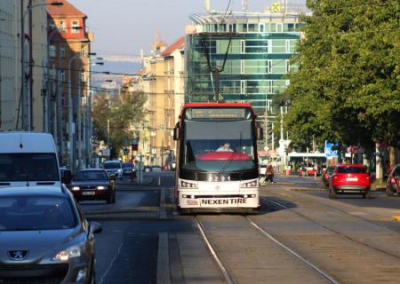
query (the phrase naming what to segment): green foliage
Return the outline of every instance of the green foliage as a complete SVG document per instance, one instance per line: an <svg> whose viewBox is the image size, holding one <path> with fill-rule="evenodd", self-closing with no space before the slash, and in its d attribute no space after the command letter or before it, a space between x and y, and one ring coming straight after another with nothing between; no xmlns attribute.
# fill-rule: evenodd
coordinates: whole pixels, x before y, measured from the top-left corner
<svg viewBox="0 0 400 284"><path fill-rule="evenodd" d="M134 138L134 133L132 127L142 122L144 115L143 106L146 100L144 94L138 92L134 93L123 91L120 97L111 96L100 92L96 97L93 110L93 116L95 133L94 134L97 138L98 141L103 141L107 142L109 138L111 146L111 156L116 158L123 147L125 142L129 141Z"/></svg>
<svg viewBox="0 0 400 284"><path fill-rule="evenodd" d="M305 24L305 39L299 42L298 55L294 60L300 67L299 71L289 75L291 84L285 93L285 98L291 100L291 109L284 122L291 134L291 138L298 144L304 143L311 135L320 143L327 140L349 145L362 142L365 147L372 146L374 141L385 141L390 144L396 144L400 137L400 127L398 123L400 116L400 36L400 2L393 0L386 1L372 0L308 0L307 5L313 11L313 16L304 16L302 20Z"/></svg>

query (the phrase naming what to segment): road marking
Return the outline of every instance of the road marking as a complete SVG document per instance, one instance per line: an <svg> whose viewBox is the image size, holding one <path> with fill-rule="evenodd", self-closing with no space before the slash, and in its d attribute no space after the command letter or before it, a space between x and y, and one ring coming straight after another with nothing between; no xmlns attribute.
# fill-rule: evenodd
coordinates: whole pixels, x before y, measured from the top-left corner
<svg viewBox="0 0 400 284"><path fill-rule="evenodd" d="M359 216L365 216L369 214L362 212L361 212L349 212L349 214Z"/></svg>
<svg viewBox="0 0 400 284"><path fill-rule="evenodd" d="M168 233L163 232L165 233L159 233L158 251L157 264L157 284L169 284L171 283L170 276L170 271L169 254Z"/></svg>
<svg viewBox="0 0 400 284"><path fill-rule="evenodd" d="M166 189L165 188L161 188L160 191L160 218L162 219L166 219L167 217L167 215L165 203L165 193Z"/></svg>
<svg viewBox="0 0 400 284"><path fill-rule="evenodd" d="M109 272L114 263L119 255L121 251L123 244L124 243L121 243L118 249L116 254L110 263L104 274L103 274L99 283L100 284L102 284L104 280L104 279Z"/></svg>

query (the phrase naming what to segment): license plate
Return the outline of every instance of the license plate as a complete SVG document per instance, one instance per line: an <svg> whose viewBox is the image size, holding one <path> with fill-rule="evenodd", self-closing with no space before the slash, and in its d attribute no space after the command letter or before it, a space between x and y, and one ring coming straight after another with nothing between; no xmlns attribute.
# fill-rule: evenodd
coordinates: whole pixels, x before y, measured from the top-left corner
<svg viewBox="0 0 400 284"><path fill-rule="evenodd" d="M95 195L95 191L84 191L83 190L82 195Z"/></svg>
<svg viewBox="0 0 400 284"><path fill-rule="evenodd" d="M346 178L346 181L358 181L358 178Z"/></svg>

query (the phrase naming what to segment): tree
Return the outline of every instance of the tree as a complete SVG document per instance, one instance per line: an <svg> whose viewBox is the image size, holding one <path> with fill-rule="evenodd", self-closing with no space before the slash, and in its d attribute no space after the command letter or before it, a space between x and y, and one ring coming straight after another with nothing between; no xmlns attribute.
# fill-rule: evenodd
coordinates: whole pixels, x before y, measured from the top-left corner
<svg viewBox="0 0 400 284"><path fill-rule="evenodd" d="M111 157L117 157L125 142L134 138L134 134L132 130L132 124L139 123L143 120L144 114L143 106L146 100L145 95L141 92L130 92L127 90L123 89L120 97L103 93L98 94L95 99L93 115L95 131L95 134L99 140L108 141L109 138L111 146ZM108 131L108 124L109 126L109 134Z"/></svg>
<svg viewBox="0 0 400 284"><path fill-rule="evenodd" d="M299 71L289 75L291 83L284 95L291 103L290 113L285 117L285 124L289 129L293 140L298 143L305 140L306 135L313 135L320 142L325 140L336 141L342 144L353 145L362 142L365 147L373 148L373 141L385 141L391 145L400 139L400 125L396 122L400 117L400 89L399 85L400 73L400 40L397 34L400 29L400 5L398 1L352 0L308 0L307 5L314 15L303 17L305 37L298 45L298 55L292 60L300 66Z"/></svg>

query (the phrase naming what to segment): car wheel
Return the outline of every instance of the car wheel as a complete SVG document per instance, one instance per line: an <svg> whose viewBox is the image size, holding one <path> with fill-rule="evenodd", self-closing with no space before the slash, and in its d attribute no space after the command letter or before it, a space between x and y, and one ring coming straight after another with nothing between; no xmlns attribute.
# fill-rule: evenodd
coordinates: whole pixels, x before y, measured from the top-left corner
<svg viewBox="0 0 400 284"><path fill-rule="evenodd" d="M363 194L363 198L366 199L370 199L371 197L371 193L369 190L368 192Z"/></svg>
<svg viewBox="0 0 400 284"><path fill-rule="evenodd" d="M333 189L329 189L328 196L330 199L336 199L337 198L337 194L336 193Z"/></svg>

